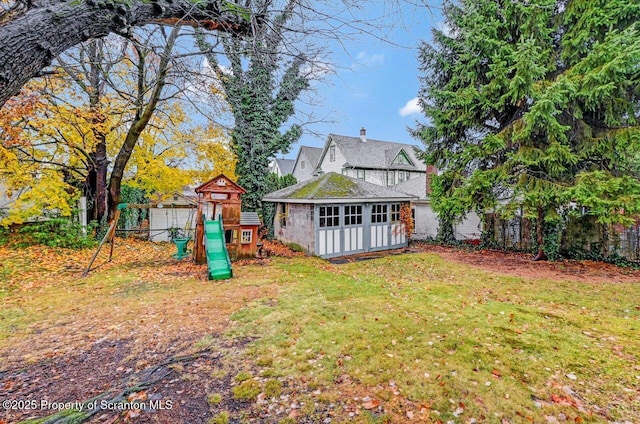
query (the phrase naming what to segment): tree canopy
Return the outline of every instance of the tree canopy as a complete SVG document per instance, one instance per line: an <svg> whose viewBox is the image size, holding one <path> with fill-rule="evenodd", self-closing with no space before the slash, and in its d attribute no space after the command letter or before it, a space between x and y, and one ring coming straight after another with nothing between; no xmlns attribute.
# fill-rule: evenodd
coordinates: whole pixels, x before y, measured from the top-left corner
<svg viewBox="0 0 640 424"><path fill-rule="evenodd" d="M499 212L507 216L522 208L525 214L537 218L538 244L542 247L545 222L553 221L561 211L583 205L603 223L629 223L640 210L640 175L637 170L640 147L640 71L640 28L636 17L640 15L640 4L621 0L584 2L578 1L534 0L526 2L503 2L495 0L445 1L446 30L434 30L432 43L422 43L420 50L422 76L421 103L429 122L418 126L412 133L425 143L427 161L441 170L433 180L432 200L446 230L454 220L471 210Z"/></svg>
<svg viewBox="0 0 640 424"><path fill-rule="evenodd" d="M254 18L248 10L231 1L219 0L193 2L189 0L157 0L153 1L137 0L109 0L105 1L85 0L65 0L61 1L39 0L16 0L2 3L0 11L0 94L0 108L11 97L17 94L27 81L36 76L60 54L70 48L92 38L101 38L111 33L128 34L132 28L154 23L189 25L241 35L249 34Z"/></svg>

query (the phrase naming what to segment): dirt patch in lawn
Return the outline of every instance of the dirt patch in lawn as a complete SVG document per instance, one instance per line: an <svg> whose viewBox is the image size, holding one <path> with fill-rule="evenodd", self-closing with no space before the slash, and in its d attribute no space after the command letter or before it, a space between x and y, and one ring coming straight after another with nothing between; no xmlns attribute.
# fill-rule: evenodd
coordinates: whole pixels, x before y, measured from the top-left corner
<svg viewBox="0 0 640 424"><path fill-rule="evenodd" d="M492 250L472 250L434 245L425 243L412 243L411 250L425 252L434 253L448 261L470 265L496 274L507 275L530 279L544 279L560 281L572 281L593 283L640 282L640 270L636 269L621 267L611 264L586 260L532 261L533 255L525 253L508 252Z"/></svg>

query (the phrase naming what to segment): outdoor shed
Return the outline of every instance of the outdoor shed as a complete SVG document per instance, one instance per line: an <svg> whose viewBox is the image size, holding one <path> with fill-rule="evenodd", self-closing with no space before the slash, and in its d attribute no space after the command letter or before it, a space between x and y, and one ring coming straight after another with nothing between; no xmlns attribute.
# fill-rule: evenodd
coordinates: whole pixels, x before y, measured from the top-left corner
<svg viewBox="0 0 640 424"><path fill-rule="evenodd" d="M403 224L400 219L402 206L409 204L413 196L357 179L331 172L266 195L262 201L277 203L277 211L274 223L275 238L286 244L295 243L311 254L326 258L405 247L408 243Z"/></svg>
<svg viewBox="0 0 640 424"><path fill-rule="evenodd" d="M155 242L169 242L172 229L177 229L187 234L192 235L195 228L196 214L196 199L194 189L186 189L181 193L175 193L165 200L154 204L149 209L149 240Z"/></svg>

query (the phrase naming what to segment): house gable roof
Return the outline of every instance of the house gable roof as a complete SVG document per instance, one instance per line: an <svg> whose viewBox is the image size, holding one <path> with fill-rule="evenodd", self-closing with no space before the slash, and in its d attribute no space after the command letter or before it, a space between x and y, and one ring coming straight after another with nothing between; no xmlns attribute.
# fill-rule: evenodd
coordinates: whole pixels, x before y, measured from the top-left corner
<svg viewBox="0 0 640 424"><path fill-rule="evenodd" d="M315 169L319 162L321 155L323 151L323 148L320 148L308 146L300 146L300 148L293 167L293 173L298 166L300 159L303 154L307 157L310 162L309 166L311 170Z"/></svg>
<svg viewBox="0 0 640 424"><path fill-rule="evenodd" d="M333 134L329 134L327 141L323 149L321 157L318 164L319 169L327 153L328 149L332 142L335 144L345 158L346 163L342 166L352 168L377 169L385 169L406 170L418 172L426 172L426 168L424 163L418 156L415 151L417 146L408 144L385 141L368 139L364 141L359 137L351 137ZM403 153L411 164L401 164L393 163L397 156Z"/></svg>
<svg viewBox="0 0 640 424"><path fill-rule="evenodd" d="M331 172L268 194L263 197L263 201L295 203L351 203L365 201L410 201L416 197L381 186L332 172Z"/></svg>
<svg viewBox="0 0 640 424"><path fill-rule="evenodd" d="M296 161L293 159L287 159L281 158L279 159L275 159L276 164L279 168L282 175L290 174L293 172L294 166Z"/></svg>

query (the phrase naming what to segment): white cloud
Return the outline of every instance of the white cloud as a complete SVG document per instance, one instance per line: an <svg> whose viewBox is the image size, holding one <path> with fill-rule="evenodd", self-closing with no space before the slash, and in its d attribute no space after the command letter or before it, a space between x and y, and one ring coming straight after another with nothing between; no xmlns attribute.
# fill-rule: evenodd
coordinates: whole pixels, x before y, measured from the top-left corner
<svg viewBox="0 0 640 424"><path fill-rule="evenodd" d="M356 57L356 66L364 66L369 67L376 66L380 66L384 64L384 54L369 54L364 51L360 51Z"/></svg>
<svg viewBox="0 0 640 424"><path fill-rule="evenodd" d="M421 113L421 108L418 102L418 98L414 96L414 98L410 100L399 110L399 114L404 117L409 115Z"/></svg>

